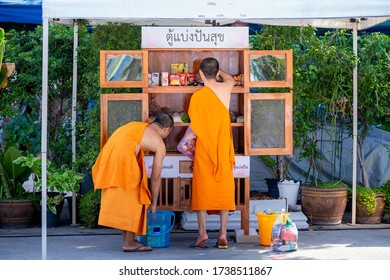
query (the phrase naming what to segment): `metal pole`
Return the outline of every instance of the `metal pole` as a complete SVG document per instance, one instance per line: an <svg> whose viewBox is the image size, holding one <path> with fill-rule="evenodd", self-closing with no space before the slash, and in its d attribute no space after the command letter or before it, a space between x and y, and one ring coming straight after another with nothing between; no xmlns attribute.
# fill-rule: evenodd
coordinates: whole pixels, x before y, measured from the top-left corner
<svg viewBox="0 0 390 280"><path fill-rule="evenodd" d="M72 144L72 162L75 163L76 159L76 129L77 107L76 109L77 101L77 59L78 37L78 25L77 21L74 21L74 34L73 57L73 76L72 99L72 118L71 122ZM72 194L72 225L76 225L76 194L74 191Z"/></svg>
<svg viewBox="0 0 390 280"><path fill-rule="evenodd" d="M41 139L42 177L42 195L41 218L42 242L42 260L47 260L47 191L47 149L47 131L48 89L48 43L49 39L48 36L49 30L48 23L48 19L44 17L43 22L43 51L42 74L42 126Z"/></svg>
<svg viewBox="0 0 390 280"><path fill-rule="evenodd" d="M352 186L352 224L356 224L356 194L357 172L357 126L358 104L358 68L357 61L353 70L353 162L352 160L353 165ZM355 55L358 56L357 39L357 34L358 20L353 25L353 50Z"/></svg>

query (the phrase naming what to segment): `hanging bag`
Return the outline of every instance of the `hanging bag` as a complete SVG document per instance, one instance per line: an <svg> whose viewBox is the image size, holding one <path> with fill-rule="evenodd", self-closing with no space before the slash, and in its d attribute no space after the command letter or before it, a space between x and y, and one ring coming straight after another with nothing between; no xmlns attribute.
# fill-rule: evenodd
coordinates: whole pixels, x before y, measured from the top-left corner
<svg viewBox="0 0 390 280"><path fill-rule="evenodd" d="M192 131L191 126L188 126L188 127L183 137L179 143L177 147L178 151L192 160L194 159L195 150L196 142L196 134Z"/></svg>

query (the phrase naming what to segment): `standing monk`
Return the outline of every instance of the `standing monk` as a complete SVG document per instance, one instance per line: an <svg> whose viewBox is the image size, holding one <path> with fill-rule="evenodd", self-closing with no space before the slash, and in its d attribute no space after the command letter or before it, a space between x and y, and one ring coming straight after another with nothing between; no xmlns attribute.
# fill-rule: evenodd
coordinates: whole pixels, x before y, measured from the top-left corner
<svg viewBox="0 0 390 280"><path fill-rule="evenodd" d="M234 182L233 168L235 161L234 148L233 143L229 110L230 105L231 91L234 85L234 80L231 75L219 69L219 62L215 59L210 57L202 60L200 67L199 73L205 85L202 89L194 93L191 99L189 109L189 114L191 121L191 128L197 136L194 163L192 186L192 210L197 210L198 228L198 234L197 239L191 247L200 248L205 248L205 242L208 238L206 230L206 218L207 210L218 210L220 214L220 227L217 245L218 248L228 248L227 235L227 227L229 210L235 210L234 191L235 193ZM222 77L222 83L216 80Z"/></svg>
<svg viewBox="0 0 390 280"><path fill-rule="evenodd" d="M144 122L131 122L118 128L111 136L102 149L92 170L94 189L102 189L101 206L98 224L122 230L124 240L123 251L128 252L153 250L150 246L145 246L136 240L136 235L146 235L146 225L147 211L149 207L152 214L156 212L156 208L161 182L162 163L166 153L166 148L163 139L168 136L174 124L172 116L162 111L151 124ZM148 183L144 158L145 151L154 153L154 157L151 176L151 194L148 188Z"/></svg>

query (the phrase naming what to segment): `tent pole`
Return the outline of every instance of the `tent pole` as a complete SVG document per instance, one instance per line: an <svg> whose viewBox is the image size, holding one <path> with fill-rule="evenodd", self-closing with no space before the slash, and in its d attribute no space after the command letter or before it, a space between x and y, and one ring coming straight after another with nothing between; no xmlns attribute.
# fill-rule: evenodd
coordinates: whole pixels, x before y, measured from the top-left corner
<svg viewBox="0 0 390 280"><path fill-rule="evenodd" d="M358 66L357 61L353 70L353 158L352 162L353 166L352 183L352 224L356 224L356 194L357 172L357 125L358 103ZM356 57L358 56L357 38L357 34L358 20L353 25L353 50Z"/></svg>
<svg viewBox="0 0 390 280"><path fill-rule="evenodd" d="M77 58L78 52L77 54L78 42L78 24L75 19L73 23L74 29L74 34L73 57L73 72L72 103L72 118L71 122L72 144L72 162L75 163L76 161L76 127L77 107L76 109L77 103ZM72 194L72 225L76 225L76 194L74 191Z"/></svg>
<svg viewBox="0 0 390 280"><path fill-rule="evenodd" d="M43 47L42 78L42 106L41 110L42 112L41 142L42 174L42 195L41 218L42 244L42 260L47 260L47 191L46 193L47 187L47 137L48 97L48 42L49 40L48 35L49 31L48 22L48 18L43 18Z"/></svg>

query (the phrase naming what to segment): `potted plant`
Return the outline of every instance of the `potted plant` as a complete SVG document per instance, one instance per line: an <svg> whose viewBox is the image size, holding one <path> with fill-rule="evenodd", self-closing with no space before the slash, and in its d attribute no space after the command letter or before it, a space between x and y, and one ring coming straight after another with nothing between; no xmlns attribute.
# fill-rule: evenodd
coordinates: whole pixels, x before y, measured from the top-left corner
<svg viewBox="0 0 390 280"><path fill-rule="evenodd" d="M385 202L385 207L384 211L387 215L387 223L390 223L390 180L387 180L385 183L384 182L380 188L380 194L381 192L384 196Z"/></svg>
<svg viewBox="0 0 390 280"><path fill-rule="evenodd" d="M385 191L380 188L375 189L369 188L364 187L366 186L358 186L356 189L356 222L362 224L374 224L381 223L384 215L385 207L385 195L382 193ZM351 192L349 192L349 197L351 197Z"/></svg>
<svg viewBox="0 0 390 280"><path fill-rule="evenodd" d="M71 169L66 165L63 165L58 168L54 166L55 165L48 160L47 171L47 199L48 217L54 220L53 221L52 226L57 226L59 222L59 217L61 213L65 195L69 192L78 192L80 188L80 184L84 176L84 174L76 172ZM19 157L15 162L24 166L31 168L33 172L37 190L42 191L41 162L41 158L29 154L26 156Z"/></svg>
<svg viewBox="0 0 390 280"><path fill-rule="evenodd" d="M8 143L3 153L2 147L0 147L0 226L4 228L25 228L31 225L34 212L34 203L37 198L34 193L30 193L25 190L23 186L23 183L28 180L32 170L14 161L23 155L16 144L12 143Z"/></svg>
<svg viewBox="0 0 390 280"><path fill-rule="evenodd" d="M273 178L265 178L268 188L268 193L270 197L275 198L283 197L287 199L287 205L296 205L299 191L300 182L298 181L291 180L287 178L288 173L288 169L291 162L291 158L286 162L284 156L272 156L264 155L259 157L265 165L271 169L273 174Z"/></svg>
<svg viewBox="0 0 390 280"><path fill-rule="evenodd" d="M348 195L348 188L346 184L341 181L329 181L327 182L317 182L317 184L308 184L301 187L301 197L302 211L308 219L311 224L324 225L337 225L341 223L346 207Z"/></svg>
<svg viewBox="0 0 390 280"><path fill-rule="evenodd" d="M271 170L272 170L273 177L271 178L265 178L266 183L268 187L268 196L272 198L279 198L278 182L280 181L278 174L277 166L278 166L275 158L271 156L267 155L261 155L263 156L259 156L260 160Z"/></svg>

